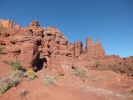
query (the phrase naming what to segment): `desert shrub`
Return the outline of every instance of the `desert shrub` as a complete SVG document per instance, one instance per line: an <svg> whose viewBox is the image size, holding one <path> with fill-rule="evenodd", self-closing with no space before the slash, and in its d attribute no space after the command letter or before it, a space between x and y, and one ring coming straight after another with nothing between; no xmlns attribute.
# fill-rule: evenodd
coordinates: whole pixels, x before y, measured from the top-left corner
<svg viewBox="0 0 133 100"><path fill-rule="evenodd" d="M129 66L123 65L116 65L109 67L109 69L117 73L127 73L129 70L130 72L130 70Z"/></svg>
<svg viewBox="0 0 133 100"><path fill-rule="evenodd" d="M15 70L21 70L22 68L22 66L20 62L16 61L12 61L11 64L12 69Z"/></svg>
<svg viewBox="0 0 133 100"><path fill-rule="evenodd" d="M0 80L0 94L1 94L5 92L10 88L17 85L22 79L24 75L25 74L21 71L16 71L14 72L9 76L5 78L1 79Z"/></svg>
<svg viewBox="0 0 133 100"><path fill-rule="evenodd" d="M55 77L51 76L45 76L43 80L44 85L48 86L49 85L57 85L57 83L55 79L57 79Z"/></svg>
<svg viewBox="0 0 133 100"><path fill-rule="evenodd" d="M12 76L15 80L16 79L20 81L24 76L24 72L20 70L16 70L18 71L14 71L11 75L11 78Z"/></svg>
<svg viewBox="0 0 133 100"><path fill-rule="evenodd" d="M86 78L87 74L87 70L86 72L85 70L78 67L72 67L72 73L73 71L74 75L79 76L82 78Z"/></svg>
<svg viewBox="0 0 133 100"><path fill-rule="evenodd" d="M24 89L20 90L19 96L22 98L23 98L27 95L28 91Z"/></svg>
<svg viewBox="0 0 133 100"><path fill-rule="evenodd" d="M27 73L26 71L25 76L32 80L36 78L37 77L36 73L32 70L27 70Z"/></svg>
<svg viewBox="0 0 133 100"><path fill-rule="evenodd" d="M3 48L1 46L0 48L0 54L4 53L3 52Z"/></svg>

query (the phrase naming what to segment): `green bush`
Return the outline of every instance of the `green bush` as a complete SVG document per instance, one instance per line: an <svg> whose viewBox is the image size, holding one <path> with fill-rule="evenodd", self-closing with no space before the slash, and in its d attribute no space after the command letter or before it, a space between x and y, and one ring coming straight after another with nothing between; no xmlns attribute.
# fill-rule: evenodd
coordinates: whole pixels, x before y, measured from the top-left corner
<svg viewBox="0 0 133 100"><path fill-rule="evenodd" d="M72 73L73 71L74 75L79 76L82 78L86 78L87 73L88 72L78 67L72 67Z"/></svg>
<svg viewBox="0 0 133 100"><path fill-rule="evenodd" d="M22 68L22 66L20 62L16 61L12 61L11 64L12 69L15 70L21 70Z"/></svg>
<svg viewBox="0 0 133 100"><path fill-rule="evenodd" d="M48 86L49 85L57 85L57 83L55 79L57 79L55 77L51 76L45 76L43 80L44 85Z"/></svg>
<svg viewBox="0 0 133 100"><path fill-rule="evenodd" d="M25 76L32 80L36 78L37 77L36 73L32 70L27 70L27 73L26 71Z"/></svg>
<svg viewBox="0 0 133 100"><path fill-rule="evenodd" d="M10 88L17 85L22 79L24 75L25 74L21 71L16 71L14 72L9 76L5 78L1 79L0 80L0 94L1 94L5 92Z"/></svg>

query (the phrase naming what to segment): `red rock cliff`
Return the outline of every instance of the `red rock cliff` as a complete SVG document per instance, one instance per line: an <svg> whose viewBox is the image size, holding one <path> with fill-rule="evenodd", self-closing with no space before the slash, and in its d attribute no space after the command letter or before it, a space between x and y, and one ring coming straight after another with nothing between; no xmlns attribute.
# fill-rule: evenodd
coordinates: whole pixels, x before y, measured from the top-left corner
<svg viewBox="0 0 133 100"><path fill-rule="evenodd" d="M0 27L13 28L20 28L20 25L15 24L13 21L9 20L4 20L0 19Z"/></svg>
<svg viewBox="0 0 133 100"><path fill-rule="evenodd" d="M89 37L88 39L87 37L86 44L86 53L90 55L90 56L97 57L104 57L105 56L105 52L102 46L100 39L99 38L96 44L94 44L93 40Z"/></svg>
<svg viewBox="0 0 133 100"><path fill-rule="evenodd" d="M6 49L8 56L10 56L10 58L19 60L23 65L25 68L32 67L36 67L38 66L38 62L43 61L43 66L48 67L58 68L62 68L62 66L68 66L70 67L77 64L80 66L86 65L84 64L89 62L88 61L88 60L94 58L92 57L100 58L105 56L105 53L101 43L99 39L95 45L93 41L91 38L87 38L86 43L86 48L85 50L83 44L79 39L78 41L74 43L70 43L66 37L64 36L62 32L61 32L55 27L54 26L42 28L40 26L38 21L34 20L27 26L29 27L19 29L16 31L14 30L9 32L5 30L4 35L8 33L8 36L4 36L0 35L0 38L3 40L0 40L1 45L3 45ZM3 20L0 22L2 27L12 28L18 26L12 21L7 20ZM1 30L0 33L1 34Z"/></svg>

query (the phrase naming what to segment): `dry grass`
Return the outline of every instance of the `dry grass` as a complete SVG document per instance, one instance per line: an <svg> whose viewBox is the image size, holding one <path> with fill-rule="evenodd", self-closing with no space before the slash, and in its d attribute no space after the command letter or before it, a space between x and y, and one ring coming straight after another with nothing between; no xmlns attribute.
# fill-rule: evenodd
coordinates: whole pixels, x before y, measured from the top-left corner
<svg viewBox="0 0 133 100"><path fill-rule="evenodd" d="M12 69L15 70L21 70L22 68L22 66L20 62L16 61L12 61L11 64Z"/></svg>
<svg viewBox="0 0 133 100"><path fill-rule="evenodd" d="M35 79L37 77L36 72L35 72L32 70L27 70L27 73L26 71L25 76L29 78L31 80Z"/></svg>
<svg viewBox="0 0 133 100"><path fill-rule="evenodd" d="M10 88L17 85L22 79L24 75L25 74L21 71L16 71L14 72L9 76L5 78L1 79L0 80L0 94L1 94L5 92Z"/></svg>
<svg viewBox="0 0 133 100"><path fill-rule="evenodd" d="M47 86L52 85L57 85L56 78L52 76L45 76L43 80L43 84Z"/></svg>
<svg viewBox="0 0 133 100"><path fill-rule="evenodd" d="M78 67L72 67L72 71L74 75L79 76L82 78L86 78L87 76L87 71Z"/></svg>

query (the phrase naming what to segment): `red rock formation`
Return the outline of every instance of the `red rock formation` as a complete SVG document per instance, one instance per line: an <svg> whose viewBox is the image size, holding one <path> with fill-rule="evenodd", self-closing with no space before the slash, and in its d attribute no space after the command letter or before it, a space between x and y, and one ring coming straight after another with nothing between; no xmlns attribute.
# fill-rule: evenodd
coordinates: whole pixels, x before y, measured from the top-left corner
<svg viewBox="0 0 133 100"><path fill-rule="evenodd" d="M36 67L36 62L38 58L39 60L40 50L39 52L39 47L38 46L40 45L37 45L37 40L35 41L31 41L23 43L23 45L21 47L21 51L20 58L22 63L25 68L29 68Z"/></svg>
<svg viewBox="0 0 133 100"><path fill-rule="evenodd" d="M20 25L15 24L13 21L9 20L4 20L0 19L0 27L13 28L20 28Z"/></svg>
<svg viewBox="0 0 133 100"><path fill-rule="evenodd" d="M89 53L93 52L94 47L94 43L92 39L89 37L88 39L87 37L86 44L86 52L88 53L91 52Z"/></svg>
<svg viewBox="0 0 133 100"><path fill-rule="evenodd" d="M28 29L32 32L34 36L37 36L41 38L43 37L43 33L44 31L40 26L39 22L36 20L32 21L28 26Z"/></svg>
<svg viewBox="0 0 133 100"><path fill-rule="evenodd" d="M105 52L99 39L98 40L96 44L94 44L94 43L90 37L88 39L87 37L86 44L86 53L91 56L94 57L104 57L105 56Z"/></svg>
<svg viewBox="0 0 133 100"><path fill-rule="evenodd" d="M40 63L40 58L43 63L44 63L44 67L49 67L54 68L59 70L57 71L64 71L64 69L69 68L73 66L88 67L88 68L94 65L94 63L98 61L99 62L104 65L108 64L109 62L113 64L127 64L132 65L133 63L132 57L131 57L127 59L112 55L113 56L108 56L106 55L101 43L99 39L96 44L95 44L91 38L87 38L86 43L86 47L84 51L83 43L80 41L78 41L74 43L70 43L66 37L55 27L53 26L49 27L41 28L38 21L34 21L29 24L27 28L25 28L15 29L10 27L16 27L16 24L14 24L10 21L6 20L8 21L4 21L9 24L1 24L2 27L7 27L0 30L0 45L2 45L5 49L5 54L7 54L11 61L12 60L16 59L20 61L26 69L30 67L36 68L38 67L38 63Z"/></svg>
<svg viewBox="0 0 133 100"><path fill-rule="evenodd" d="M76 57L80 56L80 54L84 53L84 50L83 45L81 41L78 41L74 43L74 56Z"/></svg>
<svg viewBox="0 0 133 100"><path fill-rule="evenodd" d="M98 39L96 44L95 45L95 54L100 57L104 57L105 56L105 52L102 46L100 39Z"/></svg>
<svg viewBox="0 0 133 100"><path fill-rule="evenodd" d="M32 21L28 26L28 28L32 28L33 29L41 27L40 26L38 21L36 20Z"/></svg>

